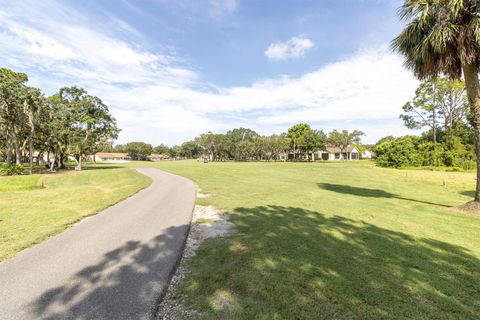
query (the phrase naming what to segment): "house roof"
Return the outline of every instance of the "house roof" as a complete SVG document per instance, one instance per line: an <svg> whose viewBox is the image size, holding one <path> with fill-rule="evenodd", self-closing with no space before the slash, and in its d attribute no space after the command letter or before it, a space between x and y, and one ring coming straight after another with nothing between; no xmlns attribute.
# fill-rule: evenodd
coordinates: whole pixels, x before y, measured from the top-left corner
<svg viewBox="0 0 480 320"><path fill-rule="evenodd" d="M331 146L327 146L325 150L331 153L338 153L342 152L342 150L340 148ZM351 145L348 146L348 147L344 149L343 152L359 152L357 148Z"/></svg>
<svg viewBox="0 0 480 320"><path fill-rule="evenodd" d="M165 158L166 156L162 154L151 154L147 157L150 158Z"/></svg>
<svg viewBox="0 0 480 320"><path fill-rule="evenodd" d="M125 158L129 158L131 157L127 154L129 153L108 153L100 152L95 154L96 157L105 158L117 158L121 159Z"/></svg>

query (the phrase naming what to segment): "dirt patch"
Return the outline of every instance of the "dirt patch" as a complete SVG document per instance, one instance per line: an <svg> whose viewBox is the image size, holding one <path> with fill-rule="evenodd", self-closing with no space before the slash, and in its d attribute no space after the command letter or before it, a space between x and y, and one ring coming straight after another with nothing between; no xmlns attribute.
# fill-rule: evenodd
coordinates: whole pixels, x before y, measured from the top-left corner
<svg viewBox="0 0 480 320"><path fill-rule="evenodd" d="M210 238L226 236L233 234L235 230L232 223L228 221L229 216L225 213L221 212L212 206L200 206L196 205L194 212L191 227L180 263L170 283L165 296L159 306L156 317L158 320L185 319L193 319L201 317L196 311L190 310L183 305L181 299L182 297L179 289L183 281L188 274L187 265L189 259L195 256L197 249L203 241ZM226 302L233 299L219 299L221 308L225 307Z"/></svg>
<svg viewBox="0 0 480 320"><path fill-rule="evenodd" d="M471 201L459 206L454 208L464 213L472 214L476 215L480 215L480 202L475 201Z"/></svg>

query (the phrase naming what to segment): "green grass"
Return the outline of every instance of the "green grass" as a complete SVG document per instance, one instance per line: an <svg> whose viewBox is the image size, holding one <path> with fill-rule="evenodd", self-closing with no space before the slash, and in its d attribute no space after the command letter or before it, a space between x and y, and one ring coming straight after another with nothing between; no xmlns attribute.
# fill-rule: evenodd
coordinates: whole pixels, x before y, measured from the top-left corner
<svg viewBox="0 0 480 320"><path fill-rule="evenodd" d="M42 188L41 179L42 181L41 175L32 175L30 176L10 176L0 177L0 192L10 191L29 190L37 189Z"/></svg>
<svg viewBox="0 0 480 320"><path fill-rule="evenodd" d="M221 319L477 319L480 312L480 217L461 213L450 207L470 201L475 180L472 173L395 170L378 168L366 162L344 163L211 163L207 165L193 161L173 161L154 163L133 163L129 166L153 166L191 178L211 197L198 199L199 204L210 204L229 211L239 233L227 238L210 240L203 244L189 266L191 273L182 289L184 300L189 306L202 312L206 318Z"/></svg>
<svg viewBox="0 0 480 320"><path fill-rule="evenodd" d="M131 169L124 168L120 169L113 168L106 170L87 170L80 172L71 171L62 173L24 176L0 177L0 261L12 256L19 251L43 240L62 231L69 226L85 217L96 213L149 185L150 179Z"/></svg>

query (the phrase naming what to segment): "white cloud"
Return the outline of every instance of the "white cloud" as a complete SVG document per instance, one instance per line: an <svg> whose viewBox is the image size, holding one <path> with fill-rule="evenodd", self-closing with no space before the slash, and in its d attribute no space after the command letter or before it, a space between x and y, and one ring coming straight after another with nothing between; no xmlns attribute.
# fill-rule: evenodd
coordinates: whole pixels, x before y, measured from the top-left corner
<svg viewBox="0 0 480 320"><path fill-rule="evenodd" d="M298 59L304 57L306 53L314 47L314 42L306 37L305 35L298 35L300 36L293 37L287 41L283 42L277 42L270 44L264 53L270 60L279 61L287 60L292 59Z"/></svg>
<svg viewBox="0 0 480 320"><path fill-rule="evenodd" d="M231 87L206 86L197 72L180 64L181 59L169 54L153 52L89 26L77 19L73 12L62 21L53 17L63 17L52 10L62 10L58 3L51 10L31 10L20 6L9 14L1 13L2 23L0 27L0 59L6 62L8 67L28 73L34 85L52 90L64 85L81 85L91 93L99 96L109 105L122 130L119 142L141 140L156 144L161 143L176 144L207 131L221 131L240 126L245 126L266 134L283 131L296 122L309 122L319 129L362 129L367 135L367 141L373 141L384 135L406 132L398 118L400 108L414 93L417 82L402 66L402 59L383 47L360 51L338 61L297 77L286 76L258 81L248 85ZM300 55L299 50L288 50L289 54Z"/></svg>
<svg viewBox="0 0 480 320"><path fill-rule="evenodd" d="M209 0L209 2L212 8L212 14L217 17L222 16L233 13L237 9L238 5L238 0Z"/></svg>

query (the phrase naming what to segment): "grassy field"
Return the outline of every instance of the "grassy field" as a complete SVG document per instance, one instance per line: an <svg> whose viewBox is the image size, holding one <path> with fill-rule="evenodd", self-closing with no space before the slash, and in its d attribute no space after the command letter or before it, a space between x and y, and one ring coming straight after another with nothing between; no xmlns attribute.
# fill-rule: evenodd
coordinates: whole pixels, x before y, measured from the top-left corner
<svg viewBox="0 0 480 320"><path fill-rule="evenodd" d="M206 241L189 265L191 273L183 286L181 300L210 319L478 319L480 307L480 217L457 212L453 207L471 200L475 180L473 173L383 169L366 162L294 163L202 163L194 161L165 161L161 162L133 162L120 169L114 165L92 166L103 170L90 170L60 174L0 178L0 259L4 259L27 247L61 231L76 221L124 198L149 184L148 179L134 172L131 168L151 166L192 178L209 197L197 199L200 205L213 205L229 212L238 231L237 235Z"/></svg>
<svg viewBox="0 0 480 320"><path fill-rule="evenodd" d="M474 175L470 173L395 170L378 168L368 163L210 163L206 165L192 161L131 164L153 166L188 177L197 182L210 197L198 199L199 204L210 204L230 212L239 234L228 238L211 240L205 243L190 264L191 275L182 289L187 305L203 312L206 318L232 319L477 319L480 312L480 217L461 213L450 207L470 201L474 184Z"/></svg>
<svg viewBox="0 0 480 320"><path fill-rule="evenodd" d="M70 225L89 215L93 214L123 199L147 186L151 182L148 178L131 169L106 167L106 170L87 170L80 172L65 172L61 173L26 176L0 177L0 261L12 256L19 251L62 231Z"/></svg>

